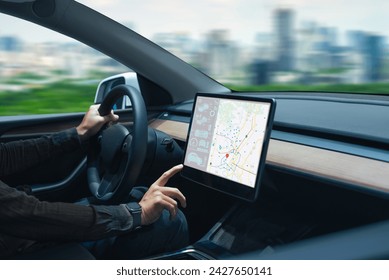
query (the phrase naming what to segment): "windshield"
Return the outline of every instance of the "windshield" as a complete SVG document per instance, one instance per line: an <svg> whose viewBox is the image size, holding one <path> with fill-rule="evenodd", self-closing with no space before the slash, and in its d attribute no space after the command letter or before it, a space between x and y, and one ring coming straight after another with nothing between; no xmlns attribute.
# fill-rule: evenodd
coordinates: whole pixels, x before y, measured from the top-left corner
<svg viewBox="0 0 389 280"><path fill-rule="evenodd" d="M358 1L348 0L201 0L194 1L182 0L156 1L101 0L81 0L80 2L108 16L139 33L233 90L268 91L350 92L355 93L385 94L389 92L388 27L389 19L385 12L389 10L389 2L381 0ZM130 70L124 66L69 38L25 21L0 14L1 26L8 26L0 29L0 102L4 105L9 103L7 109L3 106L0 115L10 115L30 113L54 113L59 111L52 104L62 105L64 112L84 111L86 106L92 102L96 85L103 78ZM21 95L14 92L36 93L48 98L47 107L36 106L35 94ZM64 100L47 95L54 89L73 96ZM70 99L73 103L66 107Z"/></svg>
<svg viewBox="0 0 389 280"><path fill-rule="evenodd" d="M162 5L160 1L104 1L81 1L131 27L137 32L155 42L215 79L234 89L259 90L297 90L320 91L387 93L389 88L388 48L387 41L389 19L385 13L389 8L389 2L381 0L360 1L348 0L215 0L202 0L194 1L172 0L166 2Z"/></svg>

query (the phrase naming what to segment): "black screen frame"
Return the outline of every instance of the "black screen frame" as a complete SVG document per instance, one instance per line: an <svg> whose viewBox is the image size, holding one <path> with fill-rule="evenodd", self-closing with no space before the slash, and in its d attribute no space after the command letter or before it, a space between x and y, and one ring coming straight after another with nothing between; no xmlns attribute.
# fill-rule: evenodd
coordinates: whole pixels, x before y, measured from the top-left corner
<svg viewBox="0 0 389 280"><path fill-rule="evenodd" d="M184 151L183 164L183 168L180 175L187 179L207 187L246 201L253 202L257 200L261 183L262 176L266 162L267 152L273 125L276 103L275 99L258 97L258 96L239 94L221 94L197 93L193 105L192 113L186 141L186 146ZM264 135L264 140L262 144L262 149L258 167L257 175L254 187L250 187L243 184L220 177L197 169L189 166L185 165L185 159L187 155L188 146L190 138L190 133L192 128L192 124L194 120L195 110L198 98L199 97L219 98L268 103L270 105L268 118Z"/></svg>

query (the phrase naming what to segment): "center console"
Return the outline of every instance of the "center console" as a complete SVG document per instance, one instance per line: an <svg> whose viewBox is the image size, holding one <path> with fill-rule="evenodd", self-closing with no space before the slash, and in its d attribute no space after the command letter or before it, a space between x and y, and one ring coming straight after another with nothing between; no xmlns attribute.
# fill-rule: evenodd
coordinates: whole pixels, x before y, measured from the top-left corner
<svg viewBox="0 0 389 280"><path fill-rule="evenodd" d="M154 257L153 259L211 259L233 259L243 254L252 253L260 258L261 254L272 252L273 248L308 237L314 226L306 221L300 220L297 216L292 213L287 214L280 206L276 204L263 202L254 204L248 203L237 202L228 213L227 213L210 229L208 233L195 243L179 251L168 253Z"/></svg>

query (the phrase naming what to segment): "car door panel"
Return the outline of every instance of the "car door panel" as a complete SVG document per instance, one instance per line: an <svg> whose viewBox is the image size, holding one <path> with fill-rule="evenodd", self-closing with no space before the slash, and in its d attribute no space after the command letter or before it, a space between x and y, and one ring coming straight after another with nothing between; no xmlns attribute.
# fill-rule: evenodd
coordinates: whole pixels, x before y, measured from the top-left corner
<svg viewBox="0 0 389 280"><path fill-rule="evenodd" d="M54 197L62 196L75 188L80 184L85 184L83 179L79 176L85 171L85 150L81 149L64 155L59 158L53 158L26 171L9 176L3 180L12 186L24 185L27 184L37 193L45 192L51 194L44 197L51 197L54 192L61 191ZM64 114L27 116L1 117L0 120L2 124L0 141L4 143L17 140L23 140L40 137L44 135L49 135L56 132L76 126L81 120L84 114L80 113L73 114Z"/></svg>

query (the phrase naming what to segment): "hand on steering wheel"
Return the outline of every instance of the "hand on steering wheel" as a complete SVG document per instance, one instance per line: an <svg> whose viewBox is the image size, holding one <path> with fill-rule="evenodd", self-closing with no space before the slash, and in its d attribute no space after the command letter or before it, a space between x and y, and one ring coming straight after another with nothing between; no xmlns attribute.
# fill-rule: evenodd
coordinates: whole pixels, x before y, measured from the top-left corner
<svg viewBox="0 0 389 280"><path fill-rule="evenodd" d="M105 124L111 122L115 122L119 119L118 115L113 114L113 112L110 113L104 116L101 116L98 110L100 106L101 105L91 105L88 111L85 115L81 123L76 128L78 134L81 140L85 140L96 134L104 125Z"/></svg>

